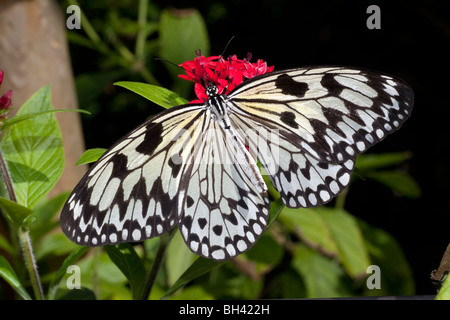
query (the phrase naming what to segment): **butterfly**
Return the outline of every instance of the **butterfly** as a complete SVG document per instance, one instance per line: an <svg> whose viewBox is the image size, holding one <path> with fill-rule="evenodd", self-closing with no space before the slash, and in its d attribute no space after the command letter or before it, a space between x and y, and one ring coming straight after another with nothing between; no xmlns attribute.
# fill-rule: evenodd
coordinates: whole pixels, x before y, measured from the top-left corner
<svg viewBox="0 0 450 320"><path fill-rule="evenodd" d="M357 156L398 128L411 114L414 98L413 91L407 83L393 76L341 66L317 66L275 71L254 77L236 86L228 93L219 93L218 86L212 83L206 88L206 101L178 106L158 114L126 135L105 152L80 181L69 197L61 212L61 228L68 238L80 245L96 246L126 242L137 242L164 234L177 225L186 244L197 255L216 260L227 260L251 248L267 228L270 205L268 189L262 175L267 175L287 207L294 208L319 206L331 200L348 186ZM257 160L265 170L259 170Z"/></svg>

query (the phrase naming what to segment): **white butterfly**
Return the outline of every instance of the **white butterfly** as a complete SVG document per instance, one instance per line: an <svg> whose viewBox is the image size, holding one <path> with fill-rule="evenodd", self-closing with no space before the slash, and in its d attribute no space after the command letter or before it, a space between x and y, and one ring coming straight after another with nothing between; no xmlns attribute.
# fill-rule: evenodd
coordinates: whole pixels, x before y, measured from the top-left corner
<svg viewBox="0 0 450 320"><path fill-rule="evenodd" d="M208 99L204 104L187 104L164 111L143 124L121 139L107 151L81 180L67 201L61 215L61 229L73 241L81 245L95 246L125 242L137 242L166 233L177 225L188 247L197 255L218 260L230 259L252 247L267 227L270 204L266 186L255 160L260 161L286 206L293 208L317 206L328 202L348 185L357 155L400 127L412 111L414 94L405 82L390 76L346 67L309 67L272 72L253 78L236 87L227 95L217 95L217 88L213 84L207 89Z"/></svg>

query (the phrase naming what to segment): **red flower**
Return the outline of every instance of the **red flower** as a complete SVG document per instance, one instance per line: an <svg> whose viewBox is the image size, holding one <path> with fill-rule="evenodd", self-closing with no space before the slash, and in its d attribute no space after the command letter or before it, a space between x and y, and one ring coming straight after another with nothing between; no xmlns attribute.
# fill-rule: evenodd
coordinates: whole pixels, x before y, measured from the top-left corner
<svg viewBox="0 0 450 320"><path fill-rule="evenodd" d="M213 82L218 88L218 94L228 94L233 88L242 83L245 79L249 79L259 75L273 71L274 66L268 67L266 62L260 59L255 63L250 63L251 56L250 53L246 59L238 59L236 55L230 56L227 60L220 56L216 56L206 57L202 56L200 51L196 51L197 56L194 60L186 61L180 65L185 71L187 75L179 75L179 77L196 83L194 88L196 95L199 99L191 101L191 103L200 103L205 102L208 98L205 88Z"/></svg>
<svg viewBox="0 0 450 320"><path fill-rule="evenodd" d="M12 90L8 90L7 93L0 97L0 120L5 119L6 117L7 112L10 108L12 106L12 102L11 98L12 94ZM0 87L3 81L4 72L1 69L0 72ZM0 121L0 126L3 125L2 121L1 123Z"/></svg>

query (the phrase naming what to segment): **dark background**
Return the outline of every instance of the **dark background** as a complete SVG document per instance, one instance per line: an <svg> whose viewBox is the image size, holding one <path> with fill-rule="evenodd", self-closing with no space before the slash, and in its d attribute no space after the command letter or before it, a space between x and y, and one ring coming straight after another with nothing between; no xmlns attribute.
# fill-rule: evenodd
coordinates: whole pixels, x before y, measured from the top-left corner
<svg viewBox="0 0 450 320"><path fill-rule="evenodd" d="M449 91L450 53L450 3L445 1L277 1L271 0L249 1L234 0L220 1L162 1L153 1L160 7L188 8L193 7L199 10L206 21L211 43L211 55L221 54L229 38L235 36L224 55L236 54L240 57L245 57L249 51L253 56L252 61L261 58L277 69L324 64L339 64L379 70L402 78L411 85L415 93L415 106L411 117L400 130L372 148L369 152L411 151L413 156L402 168L410 173L422 188L422 196L416 200L402 197L370 180L360 181L351 189L346 202L346 210L366 221L389 232L398 240L413 270L418 294L435 294L434 289L429 279L431 271L437 268L446 247L449 243L450 216L449 212L450 176L448 167L450 102L447 96ZM145 116L145 110L141 110L142 116L131 116L128 122L123 118L84 119L84 124L87 147L108 147L116 140L141 122ZM370 15L365 11L373 3L381 8L381 30L369 30L365 23ZM120 122L122 127L113 134L102 134L102 127ZM84 69L76 68L87 61L79 61L73 56L75 76Z"/></svg>

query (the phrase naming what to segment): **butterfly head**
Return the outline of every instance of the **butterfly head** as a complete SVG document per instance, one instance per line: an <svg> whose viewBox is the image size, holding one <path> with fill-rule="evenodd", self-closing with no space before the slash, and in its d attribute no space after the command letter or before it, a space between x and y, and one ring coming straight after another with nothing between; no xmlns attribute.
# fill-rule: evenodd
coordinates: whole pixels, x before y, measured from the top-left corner
<svg viewBox="0 0 450 320"><path fill-rule="evenodd" d="M208 98L212 98L217 96L219 93L219 89L212 81L211 84L210 82L206 88L205 92L208 97Z"/></svg>

